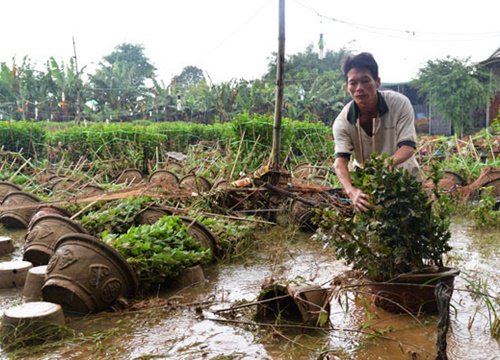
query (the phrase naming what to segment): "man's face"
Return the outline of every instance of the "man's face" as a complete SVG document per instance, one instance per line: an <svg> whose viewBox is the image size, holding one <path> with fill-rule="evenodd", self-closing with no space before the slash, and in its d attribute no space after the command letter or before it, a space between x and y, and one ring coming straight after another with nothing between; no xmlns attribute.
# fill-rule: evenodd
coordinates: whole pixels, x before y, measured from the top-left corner
<svg viewBox="0 0 500 360"><path fill-rule="evenodd" d="M347 81L346 88L358 106L362 108L376 104L377 100L377 90L380 85L380 79L374 79L369 70L362 68L352 68L347 74Z"/></svg>

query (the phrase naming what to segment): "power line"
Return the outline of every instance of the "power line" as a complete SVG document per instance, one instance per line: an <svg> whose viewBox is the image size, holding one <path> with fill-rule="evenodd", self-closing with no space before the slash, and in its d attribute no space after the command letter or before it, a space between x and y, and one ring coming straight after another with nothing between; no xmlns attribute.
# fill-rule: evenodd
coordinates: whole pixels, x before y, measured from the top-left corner
<svg viewBox="0 0 500 360"><path fill-rule="evenodd" d="M405 35L404 39L408 39L408 35L417 40L422 40L415 37L418 35L427 35L447 37L469 37L467 40L463 39L456 39L456 41L475 41L500 36L500 32L496 31L482 32L473 33L473 32L462 33L452 32L429 32L406 29L391 28L357 23L340 19L322 14L310 5L299 0L295 0L296 3L314 13L321 19L328 20L337 23L343 24L363 31L372 32L376 31L377 34L392 37L397 37L396 33ZM435 40L429 39L428 41L454 41L450 39Z"/></svg>

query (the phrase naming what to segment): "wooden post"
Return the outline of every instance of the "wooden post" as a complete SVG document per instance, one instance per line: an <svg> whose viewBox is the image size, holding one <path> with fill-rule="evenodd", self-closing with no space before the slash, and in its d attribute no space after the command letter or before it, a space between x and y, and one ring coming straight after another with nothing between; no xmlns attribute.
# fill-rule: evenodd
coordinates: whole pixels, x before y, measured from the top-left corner
<svg viewBox="0 0 500 360"><path fill-rule="evenodd" d="M280 166L281 136L281 128L282 106L284 83L284 67L285 45L285 0L279 0L279 43L277 65L276 95L275 106L273 132L273 140L271 156L273 170L279 170Z"/></svg>
<svg viewBox="0 0 500 360"><path fill-rule="evenodd" d="M77 94L76 113L75 124L78 125L80 124L81 116L81 98L79 80L79 74L77 58L75 39L72 36L74 55L75 64L76 78L76 86Z"/></svg>

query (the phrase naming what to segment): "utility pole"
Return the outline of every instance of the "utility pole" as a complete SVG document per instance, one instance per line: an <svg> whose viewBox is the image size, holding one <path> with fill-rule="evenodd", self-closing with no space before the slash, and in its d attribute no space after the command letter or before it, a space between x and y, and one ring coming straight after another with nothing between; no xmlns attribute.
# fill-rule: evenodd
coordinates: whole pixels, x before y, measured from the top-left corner
<svg viewBox="0 0 500 360"><path fill-rule="evenodd" d="M72 37L74 53L75 66L76 76L76 84L77 94L76 113L75 124L78 125L80 124L81 114L81 99L80 92L79 75L78 64L77 59L76 46L74 37Z"/></svg>
<svg viewBox="0 0 500 360"><path fill-rule="evenodd" d="M277 65L276 87L275 110L274 115L273 136L273 140L271 156L272 164L271 168L276 171L280 168L281 137L282 99L283 101L284 81L284 71L285 49L285 0L279 0L279 43Z"/></svg>

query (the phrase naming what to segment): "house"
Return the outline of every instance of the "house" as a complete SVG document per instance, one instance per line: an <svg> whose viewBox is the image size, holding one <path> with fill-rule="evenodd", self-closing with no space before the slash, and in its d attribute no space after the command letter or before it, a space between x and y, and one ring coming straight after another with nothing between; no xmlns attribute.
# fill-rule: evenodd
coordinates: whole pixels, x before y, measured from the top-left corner
<svg viewBox="0 0 500 360"><path fill-rule="evenodd" d="M416 90L412 87L410 82L404 82L402 83L382 83L381 89L390 89L401 93L407 96L410 100L414 108L416 117L416 127L418 133L428 133L434 135L452 135L452 126L451 121L445 119L438 113L432 109L431 105L426 100L419 97ZM483 108L475 111L472 115L473 129L477 130L489 126L494 119L498 116L500 109L500 48L498 48L489 58L476 64L486 69L489 73L489 85L490 89L494 95L490 103Z"/></svg>
<svg viewBox="0 0 500 360"><path fill-rule="evenodd" d="M440 114L433 110L431 104L417 94L417 90L413 87L412 87L410 82L405 82L401 83L381 83L381 90L394 90L407 96L413 106L415 114L415 121L417 133L426 133L436 135L451 135L452 131L452 126L451 121L444 119Z"/></svg>
<svg viewBox="0 0 500 360"><path fill-rule="evenodd" d="M486 127L498 116L500 109L500 46L489 58L483 61L479 62L479 65L485 68L490 74L490 88L494 95L489 107L486 112Z"/></svg>

